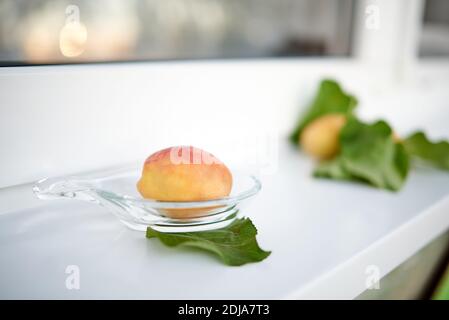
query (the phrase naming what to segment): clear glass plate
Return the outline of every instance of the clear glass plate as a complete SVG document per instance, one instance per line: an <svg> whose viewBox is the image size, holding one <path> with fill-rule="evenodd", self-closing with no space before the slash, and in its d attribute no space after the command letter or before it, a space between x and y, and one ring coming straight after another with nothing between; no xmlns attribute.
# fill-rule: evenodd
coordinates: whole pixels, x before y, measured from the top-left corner
<svg viewBox="0 0 449 320"><path fill-rule="evenodd" d="M256 177L240 173L233 173L233 184L232 191L229 196L217 199L204 201L174 202L152 200L142 198L136 188L136 184L141 174L141 167L132 167L119 170L107 171L93 175L87 175L53 178L46 178L39 181L33 186L33 192L41 199L57 199L62 198L88 201L105 207L127 226L135 230L145 231L148 226L162 232L189 232L215 229L224 227L233 221L244 203L261 189L261 184Z"/></svg>

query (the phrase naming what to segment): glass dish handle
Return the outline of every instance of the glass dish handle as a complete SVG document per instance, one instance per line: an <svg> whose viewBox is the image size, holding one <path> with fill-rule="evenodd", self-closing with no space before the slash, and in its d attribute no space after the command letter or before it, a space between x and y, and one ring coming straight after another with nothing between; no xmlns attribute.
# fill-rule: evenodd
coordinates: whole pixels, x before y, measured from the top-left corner
<svg viewBox="0 0 449 320"><path fill-rule="evenodd" d="M33 187L33 191L36 196L41 199L57 199L62 198L77 199L92 202L98 202L96 198L94 197L92 192L92 188L87 182L80 179L72 178L74 179L62 178L45 178L35 183Z"/></svg>

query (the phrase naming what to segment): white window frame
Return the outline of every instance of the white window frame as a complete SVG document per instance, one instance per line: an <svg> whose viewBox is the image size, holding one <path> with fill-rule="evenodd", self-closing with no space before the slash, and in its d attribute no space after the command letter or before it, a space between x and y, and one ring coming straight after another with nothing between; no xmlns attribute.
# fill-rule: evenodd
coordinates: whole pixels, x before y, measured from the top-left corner
<svg viewBox="0 0 449 320"><path fill-rule="evenodd" d="M368 66L376 68L380 67L389 68L392 73L390 76L399 80L406 80L418 62L418 49L424 4L424 0L361 0L357 2L353 43L353 50L355 58ZM379 21L374 27L370 21L377 18Z"/></svg>

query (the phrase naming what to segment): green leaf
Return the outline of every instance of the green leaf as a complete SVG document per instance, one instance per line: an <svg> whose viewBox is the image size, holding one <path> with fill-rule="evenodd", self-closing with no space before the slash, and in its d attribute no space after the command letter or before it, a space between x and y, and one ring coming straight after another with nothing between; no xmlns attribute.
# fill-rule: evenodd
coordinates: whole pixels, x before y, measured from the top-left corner
<svg viewBox="0 0 449 320"><path fill-rule="evenodd" d="M321 82L319 89L314 100L298 123L296 128L290 136L289 139L293 144L297 145L301 133L305 126L317 118L326 114L333 113L339 113L349 115L351 115L357 104L357 99L353 96L344 92L336 81L327 79Z"/></svg>
<svg viewBox="0 0 449 320"><path fill-rule="evenodd" d="M442 278L441 278L437 287L437 289L434 293L432 297L433 300L449 300L449 266L448 266L445 273Z"/></svg>
<svg viewBox="0 0 449 320"><path fill-rule="evenodd" d="M338 180L350 180L354 178L344 167L342 161L342 157L338 157L330 161L325 161L320 163L315 169L313 173L315 177L319 177L330 178Z"/></svg>
<svg viewBox="0 0 449 320"><path fill-rule="evenodd" d="M264 251L259 246L256 239L257 230L249 218L242 218L236 220L226 227L221 229L208 231L181 233L165 233L159 232L148 226L146 236L148 238L158 238L164 244L170 247L194 247L217 254L226 265L237 266L252 262L258 262L263 260L269 256L271 252Z"/></svg>
<svg viewBox="0 0 449 320"><path fill-rule="evenodd" d="M449 170L449 144L447 141L431 142L426 136L423 132L417 132L405 139L404 144L406 151L412 156L424 161L429 164L439 168Z"/></svg>
<svg viewBox="0 0 449 320"><path fill-rule="evenodd" d="M376 187L396 191L400 189L405 181L409 170L409 165L408 156L402 144L394 142L392 138L392 131L389 125L383 121L379 121L372 124L365 124L352 117L342 129L340 136L341 152L336 158L330 161L321 163L314 171L314 176L337 179L363 181Z"/></svg>

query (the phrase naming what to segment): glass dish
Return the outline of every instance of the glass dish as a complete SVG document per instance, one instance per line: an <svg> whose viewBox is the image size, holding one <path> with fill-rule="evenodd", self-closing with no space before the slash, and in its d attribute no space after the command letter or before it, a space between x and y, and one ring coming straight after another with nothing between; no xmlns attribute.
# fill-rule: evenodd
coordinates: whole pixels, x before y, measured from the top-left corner
<svg viewBox="0 0 449 320"><path fill-rule="evenodd" d="M254 176L238 173L233 173L233 184L232 191L229 196L217 199L204 201L173 202L152 200L142 198L136 188L136 184L141 174L141 168L136 166L119 170L107 171L98 174L53 178L46 178L39 181L33 186L33 192L41 199L57 199L61 198L82 200L91 202L106 208L128 227L135 230L145 231L148 226L160 232L188 232L210 230L224 227L233 221L244 203L261 189L261 185L258 179Z"/></svg>

